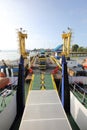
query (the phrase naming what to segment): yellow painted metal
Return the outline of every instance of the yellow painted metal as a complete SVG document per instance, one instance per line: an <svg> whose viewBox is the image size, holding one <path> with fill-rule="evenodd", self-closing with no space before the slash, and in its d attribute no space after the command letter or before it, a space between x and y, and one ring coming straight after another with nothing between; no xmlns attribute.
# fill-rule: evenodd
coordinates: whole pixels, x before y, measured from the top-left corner
<svg viewBox="0 0 87 130"><path fill-rule="evenodd" d="M41 90L45 90L45 83L44 79L45 77L43 73L41 75Z"/></svg>
<svg viewBox="0 0 87 130"><path fill-rule="evenodd" d="M19 30L21 31L18 31L19 44L20 53L25 59L28 55L28 54L25 49L25 38L27 38L27 34L22 32L22 29Z"/></svg>
<svg viewBox="0 0 87 130"><path fill-rule="evenodd" d="M44 70L46 69L46 65L39 65L39 69Z"/></svg>
<svg viewBox="0 0 87 130"><path fill-rule="evenodd" d="M41 74L41 79L44 79L44 74Z"/></svg>
<svg viewBox="0 0 87 130"><path fill-rule="evenodd" d="M33 56L32 60L31 60L29 68L32 67L33 64L35 59L35 56Z"/></svg>
<svg viewBox="0 0 87 130"><path fill-rule="evenodd" d="M51 73L51 76L53 84L54 89L57 90L57 87L55 83L53 75Z"/></svg>
<svg viewBox="0 0 87 130"><path fill-rule="evenodd" d="M70 53L70 45L72 32L71 31L67 33L63 33L62 35L63 43L63 50L61 54L67 56L65 57L69 57Z"/></svg>
<svg viewBox="0 0 87 130"><path fill-rule="evenodd" d="M46 90L44 86L42 84L41 89L42 90Z"/></svg>
<svg viewBox="0 0 87 130"><path fill-rule="evenodd" d="M50 59L55 62L57 66L61 69L62 69L62 67L59 62L55 57L51 56L50 55Z"/></svg>
<svg viewBox="0 0 87 130"><path fill-rule="evenodd" d="M39 56L39 69L46 69L46 58L45 54L41 56Z"/></svg>
<svg viewBox="0 0 87 130"><path fill-rule="evenodd" d="M45 84L45 81L41 81L41 84Z"/></svg>
<svg viewBox="0 0 87 130"><path fill-rule="evenodd" d="M32 90L32 85L34 78L35 75L33 73L32 77L31 82L29 86L29 91Z"/></svg>
<svg viewBox="0 0 87 130"><path fill-rule="evenodd" d="M29 86L28 95L26 101L26 106L29 102L28 101L30 94L30 90L32 89L32 85L34 78L34 73L32 76L31 82Z"/></svg>

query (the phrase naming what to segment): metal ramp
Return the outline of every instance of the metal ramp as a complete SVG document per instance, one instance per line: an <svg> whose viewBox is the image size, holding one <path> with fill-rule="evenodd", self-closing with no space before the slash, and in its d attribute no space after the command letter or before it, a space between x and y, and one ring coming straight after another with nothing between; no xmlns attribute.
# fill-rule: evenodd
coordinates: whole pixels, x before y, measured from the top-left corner
<svg viewBox="0 0 87 130"><path fill-rule="evenodd" d="M65 113L60 100L56 90L30 90L27 100L26 105L22 119L19 130L72 130Z"/></svg>

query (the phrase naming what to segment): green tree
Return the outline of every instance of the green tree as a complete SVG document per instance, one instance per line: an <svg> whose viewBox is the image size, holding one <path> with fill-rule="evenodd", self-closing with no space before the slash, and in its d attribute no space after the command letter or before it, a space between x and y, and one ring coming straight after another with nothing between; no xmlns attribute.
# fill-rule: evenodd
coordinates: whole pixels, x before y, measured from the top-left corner
<svg viewBox="0 0 87 130"><path fill-rule="evenodd" d="M85 50L85 48L81 46L81 47L78 48L78 52L84 52Z"/></svg>
<svg viewBox="0 0 87 130"><path fill-rule="evenodd" d="M85 49L84 47L84 52L87 52L87 46Z"/></svg>
<svg viewBox="0 0 87 130"><path fill-rule="evenodd" d="M79 47L79 45L75 44L72 46L72 51L74 52L78 52L77 51Z"/></svg>

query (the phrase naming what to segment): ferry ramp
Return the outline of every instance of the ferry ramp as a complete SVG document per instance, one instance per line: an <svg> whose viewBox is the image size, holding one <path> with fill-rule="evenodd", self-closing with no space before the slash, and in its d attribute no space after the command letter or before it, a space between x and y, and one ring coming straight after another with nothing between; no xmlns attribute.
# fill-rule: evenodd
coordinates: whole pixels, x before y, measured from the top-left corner
<svg viewBox="0 0 87 130"><path fill-rule="evenodd" d="M22 119L19 130L52 130L72 130L66 115L61 103L58 93L56 89L56 87L54 83L52 75L44 74L35 74L32 79L32 82L31 82L29 91L27 99L25 108Z"/></svg>

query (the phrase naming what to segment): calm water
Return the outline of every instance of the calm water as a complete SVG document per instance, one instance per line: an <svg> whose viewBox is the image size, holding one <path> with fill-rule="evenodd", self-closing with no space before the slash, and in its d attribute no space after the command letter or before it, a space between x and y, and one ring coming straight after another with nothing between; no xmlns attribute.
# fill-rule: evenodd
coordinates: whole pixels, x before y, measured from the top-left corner
<svg viewBox="0 0 87 130"><path fill-rule="evenodd" d="M20 55L18 51L0 51L0 62L2 59L7 60L18 60L20 57ZM30 52L30 56L33 56L37 54L34 52Z"/></svg>
<svg viewBox="0 0 87 130"><path fill-rule="evenodd" d="M19 59L20 56L18 52L16 51L0 51L0 62L2 59L7 60L15 60Z"/></svg>

